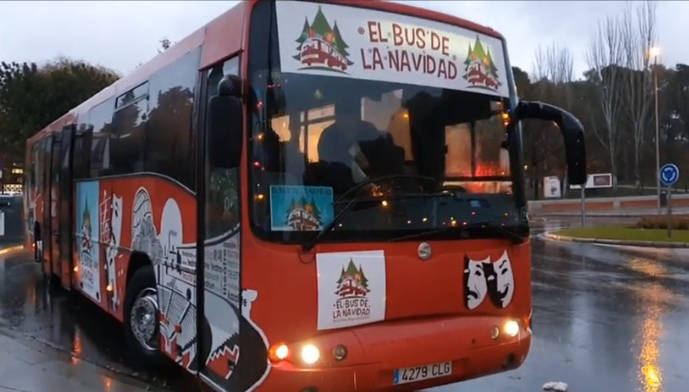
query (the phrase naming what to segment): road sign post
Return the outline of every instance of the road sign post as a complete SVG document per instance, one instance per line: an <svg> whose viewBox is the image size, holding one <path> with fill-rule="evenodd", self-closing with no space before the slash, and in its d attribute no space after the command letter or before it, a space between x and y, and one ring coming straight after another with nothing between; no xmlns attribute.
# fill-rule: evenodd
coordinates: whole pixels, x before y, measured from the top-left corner
<svg viewBox="0 0 689 392"><path fill-rule="evenodd" d="M669 163L664 165L660 168L659 177L661 181L667 188L667 219L668 237L672 237L672 206L671 202L672 186L678 181L679 177L679 168L675 164Z"/></svg>
<svg viewBox="0 0 689 392"><path fill-rule="evenodd" d="M582 184L581 191L581 226L585 228L586 222L586 216L585 195L585 184Z"/></svg>

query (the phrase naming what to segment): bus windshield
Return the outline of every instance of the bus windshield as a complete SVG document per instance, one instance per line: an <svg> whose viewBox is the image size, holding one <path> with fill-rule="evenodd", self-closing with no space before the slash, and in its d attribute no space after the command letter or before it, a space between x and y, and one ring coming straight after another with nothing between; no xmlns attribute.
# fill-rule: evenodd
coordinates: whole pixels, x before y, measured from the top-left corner
<svg viewBox="0 0 689 392"><path fill-rule="evenodd" d="M422 238L425 233L451 238L465 234L461 229L476 226L515 226L520 223L518 207L513 196L510 153L504 116L509 106L509 99L486 89L463 90L412 82L350 77L302 72L279 64L285 61L278 46L277 31L274 25L271 38L267 31L253 33L254 41L266 40L269 51L257 50L250 60L250 81L254 107L249 147L252 221L256 233L261 237L283 242L302 242L311 238L338 216L327 239L337 241L391 240L417 234ZM336 52L337 39L312 32L304 33L297 55L305 68L317 67L355 72L349 61Z"/></svg>

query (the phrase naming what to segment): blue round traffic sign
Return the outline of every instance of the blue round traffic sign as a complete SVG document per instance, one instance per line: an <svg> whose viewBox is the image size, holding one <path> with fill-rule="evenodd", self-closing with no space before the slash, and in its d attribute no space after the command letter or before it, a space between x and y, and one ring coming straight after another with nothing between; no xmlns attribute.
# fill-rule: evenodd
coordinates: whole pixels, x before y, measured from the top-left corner
<svg viewBox="0 0 689 392"><path fill-rule="evenodd" d="M674 164L669 163L662 166L659 173L661 182L666 186L672 186L678 181L679 177L679 171L678 167Z"/></svg>

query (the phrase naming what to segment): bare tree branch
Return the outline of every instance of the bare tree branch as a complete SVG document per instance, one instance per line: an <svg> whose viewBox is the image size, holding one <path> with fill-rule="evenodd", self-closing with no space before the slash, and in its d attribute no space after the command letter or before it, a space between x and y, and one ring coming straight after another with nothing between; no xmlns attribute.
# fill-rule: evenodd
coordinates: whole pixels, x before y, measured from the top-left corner
<svg viewBox="0 0 689 392"><path fill-rule="evenodd" d="M623 61L622 31L624 22L618 18L608 17L603 23L599 22L596 32L591 40L586 56L588 64L594 73L594 81L599 96L601 109L605 123L606 138L597 127L593 128L594 133L604 146L608 148L611 170L613 177L613 185L616 189L617 180L617 166L616 162L620 113L623 105L623 73L620 67Z"/></svg>
<svg viewBox="0 0 689 392"><path fill-rule="evenodd" d="M656 43L656 3L647 1L636 8L635 16L630 4L627 6L622 24L621 37L624 54L625 66L630 69L626 73L625 92L627 115L631 123L634 146L634 172L637 187L641 187L640 156L641 144L643 140L646 128L650 119L650 111L652 100L652 78L649 69L650 62L649 49Z"/></svg>

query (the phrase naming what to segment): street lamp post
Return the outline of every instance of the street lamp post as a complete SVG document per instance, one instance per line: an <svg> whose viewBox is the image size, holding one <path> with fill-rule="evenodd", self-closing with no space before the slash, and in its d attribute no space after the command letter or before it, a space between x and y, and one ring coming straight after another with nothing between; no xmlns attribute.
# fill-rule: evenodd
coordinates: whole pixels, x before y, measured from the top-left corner
<svg viewBox="0 0 689 392"><path fill-rule="evenodd" d="M659 216L661 212L661 204L660 197L661 193L659 153L659 116L658 93L657 66L657 60L660 53L660 47L651 47L648 54L654 58L653 70L654 78L654 88L655 110L655 136L656 158L656 173L657 205L657 212Z"/></svg>

